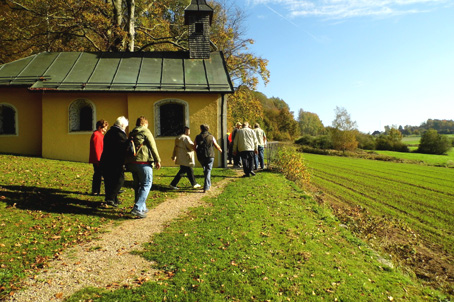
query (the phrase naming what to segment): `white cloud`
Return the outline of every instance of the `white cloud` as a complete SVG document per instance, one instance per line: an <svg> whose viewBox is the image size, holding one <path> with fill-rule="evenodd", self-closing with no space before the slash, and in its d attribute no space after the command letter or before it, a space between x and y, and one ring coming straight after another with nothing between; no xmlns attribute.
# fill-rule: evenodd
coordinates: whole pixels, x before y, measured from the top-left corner
<svg viewBox="0 0 454 302"><path fill-rule="evenodd" d="M323 17L331 19L338 19L368 16L391 16L424 12L429 10L436 6L449 3L449 0L249 0L248 2L253 5L266 5L269 9L271 6L286 10L285 13L288 17L310 16Z"/></svg>

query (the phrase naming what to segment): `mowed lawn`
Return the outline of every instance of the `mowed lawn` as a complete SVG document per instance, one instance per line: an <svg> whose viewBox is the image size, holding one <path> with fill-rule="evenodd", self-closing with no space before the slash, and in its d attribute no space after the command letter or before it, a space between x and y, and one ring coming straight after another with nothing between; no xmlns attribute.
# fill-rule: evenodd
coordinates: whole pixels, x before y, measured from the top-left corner
<svg viewBox="0 0 454 302"><path fill-rule="evenodd" d="M421 165L386 162L353 158L349 158L308 154L303 154L311 173L311 182L325 192L343 202L353 205L359 205L366 208L372 213L379 215L386 215L403 221L427 240L434 243L442 245L449 254L454 255L454 169Z"/></svg>

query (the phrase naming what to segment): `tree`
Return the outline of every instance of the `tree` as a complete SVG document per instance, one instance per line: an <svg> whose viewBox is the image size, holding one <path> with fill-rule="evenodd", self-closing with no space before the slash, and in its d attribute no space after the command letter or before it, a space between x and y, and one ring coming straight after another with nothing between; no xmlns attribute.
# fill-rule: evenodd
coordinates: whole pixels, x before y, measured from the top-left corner
<svg viewBox="0 0 454 302"><path fill-rule="evenodd" d="M242 10L230 2L224 0L221 2L211 2L214 12L211 39L218 49L223 51L225 56L226 62L233 82L239 87L244 85L248 87L252 90L255 90L260 77L266 85L269 80L269 72L267 68L268 60L262 58L252 53L247 52L248 46L253 44L254 40L244 37L244 28L243 23L245 19L245 15Z"/></svg>
<svg viewBox="0 0 454 302"><path fill-rule="evenodd" d="M447 136L440 135L437 130L433 129L428 129L421 137L420 144L418 148L418 152L422 153L431 154L443 154L447 152L452 146L452 142L448 138Z"/></svg>
<svg viewBox="0 0 454 302"><path fill-rule="evenodd" d="M264 116L264 112L263 107L261 103L254 94L247 86L241 86L236 90L235 94L230 97L228 103L228 120L229 128L233 127L236 123L238 121L242 122L247 121L253 126L253 123L263 121Z"/></svg>
<svg viewBox="0 0 454 302"><path fill-rule="evenodd" d="M318 115L314 113L303 111L305 110L301 109L299 111L298 118L298 122L300 131L300 135L308 135L315 136L323 134L325 130L325 128Z"/></svg>
<svg viewBox="0 0 454 302"><path fill-rule="evenodd" d="M0 64L5 63L40 52L49 51L165 51L188 50L188 31L184 21L184 10L189 0L22 0L1 0L0 5L0 40L2 44L0 51ZM244 38L243 26L244 14L240 9L223 0L223 3L209 2L215 11L211 28L211 39L216 48L224 52L229 73L236 86L244 85L254 90L260 78L267 84L269 78L268 61L247 51L249 45L254 43L253 39Z"/></svg>
<svg viewBox="0 0 454 302"><path fill-rule="evenodd" d="M279 98L274 97L268 98L263 93L251 90L246 86L240 86L234 95L229 98L228 107L228 118L229 130L238 121L249 121L251 125L258 122L265 131L269 140L293 140L298 132L298 124L294 117L293 113L286 102Z"/></svg>
<svg viewBox="0 0 454 302"><path fill-rule="evenodd" d="M184 22L184 10L188 4L189 0L17 0L1 0L0 5L0 40L2 44L0 51L0 64L9 62L36 53L47 51L108 51L112 52L127 51L175 51L188 49L188 30ZM253 93L260 79L266 84L269 80L268 61L248 51L248 46L254 43L253 39L245 38L243 29L244 13L239 8L224 0L223 2L210 2L210 6L214 9L214 14L210 37L214 47L224 53L228 70L232 80L238 88L229 100L230 123L237 120L262 121L264 112Z"/></svg>
<svg viewBox="0 0 454 302"><path fill-rule="evenodd" d="M350 150L355 150L358 145L356 138L356 122L351 120L350 115L345 108L341 107L336 107L335 112L335 118L332 123L332 128L330 128L330 133L334 149L343 151Z"/></svg>

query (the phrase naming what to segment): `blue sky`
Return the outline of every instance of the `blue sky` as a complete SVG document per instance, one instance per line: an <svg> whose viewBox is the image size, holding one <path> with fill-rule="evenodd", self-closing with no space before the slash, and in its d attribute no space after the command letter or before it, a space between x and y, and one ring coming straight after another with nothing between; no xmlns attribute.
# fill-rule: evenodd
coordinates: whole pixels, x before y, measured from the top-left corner
<svg viewBox="0 0 454 302"><path fill-rule="evenodd" d="M250 52L269 60L268 66L271 76L269 84L265 87L262 82L257 89L269 97L279 97L287 103L296 116L300 109L318 114L325 126L332 125L336 106L345 108L362 132L382 131L386 125L419 125L428 119L454 119L454 1L436 0L234 0L243 9L247 17L243 24L246 30L245 37L253 39L255 43L250 48Z"/></svg>

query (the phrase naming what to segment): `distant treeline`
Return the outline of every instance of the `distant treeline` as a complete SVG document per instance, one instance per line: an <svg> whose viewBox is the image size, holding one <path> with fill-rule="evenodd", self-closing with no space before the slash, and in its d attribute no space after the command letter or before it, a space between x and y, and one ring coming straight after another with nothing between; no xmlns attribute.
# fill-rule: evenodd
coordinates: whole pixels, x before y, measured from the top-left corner
<svg viewBox="0 0 454 302"><path fill-rule="evenodd" d="M432 129L436 130L440 134L454 134L454 120L445 120L433 119L429 119L425 122L424 122L419 126L413 126L409 125L403 126L400 125L397 129L404 135L410 135L414 134L419 135L428 130ZM385 126L385 133L388 133L392 128L396 128L396 126Z"/></svg>

